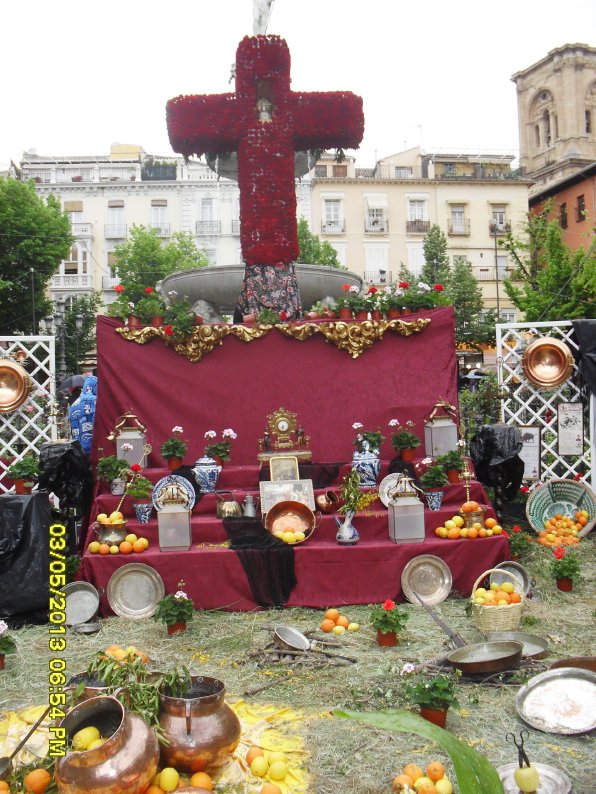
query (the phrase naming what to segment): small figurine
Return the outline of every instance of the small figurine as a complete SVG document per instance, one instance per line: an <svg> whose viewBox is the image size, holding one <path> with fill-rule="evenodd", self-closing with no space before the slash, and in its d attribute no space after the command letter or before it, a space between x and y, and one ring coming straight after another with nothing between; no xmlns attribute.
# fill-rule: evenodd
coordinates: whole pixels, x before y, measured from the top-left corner
<svg viewBox="0 0 596 794"><path fill-rule="evenodd" d="M304 432L303 428L299 425L297 432L297 438L296 443L299 448L307 446L306 445L306 441Z"/></svg>
<svg viewBox="0 0 596 794"><path fill-rule="evenodd" d="M266 430L264 433L262 441L263 451L267 452L271 451L271 438L269 432Z"/></svg>

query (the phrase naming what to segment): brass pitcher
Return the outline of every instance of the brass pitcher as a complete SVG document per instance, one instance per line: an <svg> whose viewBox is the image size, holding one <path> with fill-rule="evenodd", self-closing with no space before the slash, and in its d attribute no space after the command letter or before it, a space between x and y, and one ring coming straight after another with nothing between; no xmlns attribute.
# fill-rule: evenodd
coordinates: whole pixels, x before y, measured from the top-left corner
<svg viewBox="0 0 596 794"><path fill-rule="evenodd" d="M216 507L216 516L221 519L235 517L240 517L243 515L241 506L235 499L232 491L220 490L215 492L216 496L219 500ZM232 499L224 499L221 494L229 494Z"/></svg>
<svg viewBox="0 0 596 794"><path fill-rule="evenodd" d="M228 762L239 742L241 731L239 719L228 705L224 702L225 687L222 681L209 677L191 676L192 683L185 697L175 697L160 692L160 702L159 722L169 744L161 744L161 762L163 766L170 766L192 773L203 770L211 774Z"/></svg>

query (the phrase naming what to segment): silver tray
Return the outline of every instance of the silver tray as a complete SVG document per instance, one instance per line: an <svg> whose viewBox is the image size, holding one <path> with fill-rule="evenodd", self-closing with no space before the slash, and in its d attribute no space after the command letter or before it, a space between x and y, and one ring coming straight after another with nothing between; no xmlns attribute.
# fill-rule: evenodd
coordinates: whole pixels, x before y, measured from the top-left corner
<svg viewBox="0 0 596 794"><path fill-rule="evenodd" d="M515 561L505 561L494 566L495 569L499 569L510 573L522 581L524 590L523 595L527 595L531 589L532 585L531 577L526 568ZM490 576L490 583L495 582L498 584L505 582L511 582L511 578L505 574L500 574L494 570Z"/></svg>
<svg viewBox="0 0 596 794"><path fill-rule="evenodd" d="M69 583L60 589L65 597L65 609L66 617L65 621L67 626L72 626L85 623L95 618L98 612L100 600L98 591L90 582L79 581Z"/></svg>
<svg viewBox="0 0 596 794"><path fill-rule="evenodd" d="M387 507L390 505L396 505L397 501L391 497L391 493L394 491L401 476L401 473L391 473L384 478L379 485L379 500Z"/></svg>
<svg viewBox="0 0 596 794"><path fill-rule="evenodd" d="M542 659L548 655L549 648L548 641L540 636L518 631L510 630L512 631L499 631L486 633L486 637L487 641L514 641L522 643L523 647L522 654L522 658L529 658Z"/></svg>
<svg viewBox="0 0 596 794"><path fill-rule="evenodd" d="M568 776L560 770L540 763L531 763L539 775L541 781L535 794L570 794L572 784ZM504 789L504 794L519 794L520 791L514 780L514 773L518 765L516 762L502 766L497 770L499 777Z"/></svg>
<svg viewBox="0 0 596 794"><path fill-rule="evenodd" d="M114 572L108 581L107 590L107 597L109 605L117 616L129 618L140 618L153 616L157 608L157 602L165 595L165 587L162 579L158 572L150 566L139 563L124 564Z"/></svg>
<svg viewBox="0 0 596 794"><path fill-rule="evenodd" d="M518 692L516 699L516 709L521 718L527 723L538 730L548 733L570 735L586 733L596 728L596 674L580 668L557 668L540 674L530 679Z"/></svg>
<svg viewBox="0 0 596 794"><path fill-rule="evenodd" d="M187 500L186 509L191 510L194 506L196 500L195 491L190 482L182 476L171 474L159 480L154 487L152 494L152 500L154 508L158 512L164 507L163 498L167 492L168 486L176 485L180 487L185 493Z"/></svg>
<svg viewBox="0 0 596 794"><path fill-rule="evenodd" d="M433 555L418 555L408 562L402 571L401 584L404 594L410 603L420 604L413 593L418 593L428 606L440 603L446 599L452 589L452 576L449 566L440 558Z"/></svg>

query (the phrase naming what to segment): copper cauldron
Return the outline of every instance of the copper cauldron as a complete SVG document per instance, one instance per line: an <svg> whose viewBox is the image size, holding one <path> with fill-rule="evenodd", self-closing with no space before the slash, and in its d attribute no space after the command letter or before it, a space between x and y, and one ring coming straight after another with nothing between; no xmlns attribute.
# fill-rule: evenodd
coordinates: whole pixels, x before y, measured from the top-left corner
<svg viewBox="0 0 596 794"><path fill-rule="evenodd" d="M111 696L98 696L82 702L69 711L60 724L66 731L68 741L82 728L93 726L98 728L102 736L109 737L102 745L92 750L71 752L56 761L55 778L58 789L62 794L112 794L116 791L125 791L131 794L140 794L146 790L156 774L159 756L158 740L154 732L141 717L126 710L116 698Z"/></svg>
<svg viewBox="0 0 596 794"><path fill-rule="evenodd" d="M224 701L225 687L223 682L210 677L191 676L192 683L185 697L173 697L160 692L160 705L159 722L170 745L161 745L161 761L163 766L170 766L189 772L205 771L210 774L228 762L239 742L241 731L239 719Z"/></svg>

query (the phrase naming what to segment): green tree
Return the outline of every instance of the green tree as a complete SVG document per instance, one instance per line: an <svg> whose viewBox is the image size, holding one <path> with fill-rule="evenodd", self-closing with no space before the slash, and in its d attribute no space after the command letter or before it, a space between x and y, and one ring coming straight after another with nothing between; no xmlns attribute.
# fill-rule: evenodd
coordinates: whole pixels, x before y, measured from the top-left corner
<svg viewBox="0 0 596 794"><path fill-rule="evenodd" d="M447 294L454 306L455 316L455 332L457 342L475 345L485 343L489 344L495 342L495 332L496 314L495 310L485 310L481 290L473 273L472 266L466 257L459 256L454 258L454 264L452 276L446 290Z"/></svg>
<svg viewBox="0 0 596 794"><path fill-rule="evenodd" d="M516 263L513 278L504 280L505 289L512 303L525 314L526 321L534 322L544 320L564 320L576 318L596 318L596 244L592 244L587 254L582 248L572 251L564 244L560 227L556 220L548 221L546 211L538 216L528 215L525 231L527 239L521 239L508 235L502 244Z"/></svg>
<svg viewBox="0 0 596 794"><path fill-rule="evenodd" d="M33 333L33 308L37 321L52 312L52 306L46 295L46 288L51 277L59 269L60 263L67 255L73 240L69 219L62 211L59 200L51 195L45 201L36 194L33 182L25 183L12 179L0 178L0 334Z"/></svg>
<svg viewBox="0 0 596 794"><path fill-rule="evenodd" d="M66 365L68 373L79 373L79 363L89 351L94 349L96 342L96 317L98 309L103 305L102 296L99 291L95 291L90 294L75 296L64 313L64 324L66 333L65 340L65 351ZM82 318L81 328L77 330L77 317Z"/></svg>
<svg viewBox="0 0 596 794"><path fill-rule="evenodd" d="M190 233L180 232L174 233L169 241L163 246L156 229L147 229L143 226L135 226L131 228L129 239L115 247L114 253L116 270L121 283L125 286L127 299L135 302L144 296L144 287L155 287L157 282L171 273L192 268L206 267L209 263L206 254L198 249Z"/></svg>
<svg viewBox="0 0 596 794"><path fill-rule="evenodd" d="M311 232L305 218L301 218L298 224L298 239L300 251L297 261L301 263L321 265L334 268L346 270L339 262L337 252L328 241L321 242L320 238Z"/></svg>
<svg viewBox="0 0 596 794"><path fill-rule="evenodd" d="M421 272L420 280L431 285L438 283L447 286L451 278L451 274L449 258L447 254L447 240L441 229L437 224L433 224L424 238L423 243L423 250L425 262Z"/></svg>
<svg viewBox="0 0 596 794"><path fill-rule="evenodd" d="M411 285L417 282L418 280L415 275L411 272L403 262L401 262L400 267L397 278L397 283L406 282Z"/></svg>

